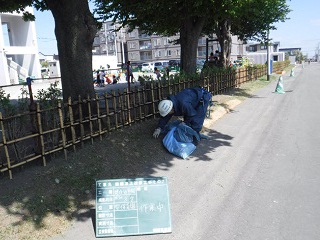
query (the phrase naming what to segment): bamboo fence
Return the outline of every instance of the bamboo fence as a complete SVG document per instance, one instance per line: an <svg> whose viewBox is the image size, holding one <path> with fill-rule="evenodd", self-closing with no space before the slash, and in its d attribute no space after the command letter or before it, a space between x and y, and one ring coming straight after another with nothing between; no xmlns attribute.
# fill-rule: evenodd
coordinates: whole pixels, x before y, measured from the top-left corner
<svg viewBox="0 0 320 240"><path fill-rule="evenodd" d="M249 68L241 68L225 73L219 73L211 75L200 80L192 79L181 79L177 82L167 81L148 82L142 87L136 87L130 90L116 91L99 96L97 95L93 98L79 99L73 102L69 98L67 103L63 104L60 101L56 106L49 109L41 109L37 102L35 111L19 114L14 116L4 117L0 111L0 125L1 129L0 144L0 167L1 177L7 172L11 180L15 172L20 168L28 164L34 163L46 166L48 159L56 157L56 153L62 155L67 160L69 152L76 151L78 146L83 147L85 143L89 141L93 144L94 137L102 140L104 135L123 127L157 117L157 104L170 94L174 94L188 87L201 86L215 95L224 93L234 88L239 87L243 82L252 81L266 74L266 66ZM275 72L289 65L285 62L281 62L274 67Z"/></svg>

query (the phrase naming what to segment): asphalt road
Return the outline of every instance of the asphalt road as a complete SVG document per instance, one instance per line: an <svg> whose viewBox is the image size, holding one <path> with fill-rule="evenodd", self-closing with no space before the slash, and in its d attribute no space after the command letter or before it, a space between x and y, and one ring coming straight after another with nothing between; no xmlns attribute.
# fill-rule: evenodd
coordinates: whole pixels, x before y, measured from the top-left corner
<svg viewBox="0 0 320 240"><path fill-rule="evenodd" d="M320 101L320 64L314 63L306 66L303 70L301 66L296 68L294 77L284 76L284 94L274 93L276 82L259 91L256 95L246 100L233 111L214 123L210 132L210 140L202 141L189 160L174 159L172 167L158 170L156 176L167 176L169 180L169 186L172 221L172 233L164 235L147 235L131 237L109 238L110 239L158 240L162 239L187 240L256 240L260 239L287 240L315 240L320 238L320 115L319 111ZM53 239L79 239L86 240L95 239L94 228L91 220L76 224L64 234Z"/></svg>

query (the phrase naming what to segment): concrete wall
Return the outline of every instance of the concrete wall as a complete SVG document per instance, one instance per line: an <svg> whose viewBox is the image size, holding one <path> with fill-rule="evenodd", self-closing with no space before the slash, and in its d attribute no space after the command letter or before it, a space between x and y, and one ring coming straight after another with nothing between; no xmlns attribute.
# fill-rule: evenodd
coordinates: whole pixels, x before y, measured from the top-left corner
<svg viewBox="0 0 320 240"><path fill-rule="evenodd" d="M107 65L109 65L111 69L116 69L117 67L117 56L113 56L97 55L93 55L92 58L92 68L96 70L101 68L107 69Z"/></svg>

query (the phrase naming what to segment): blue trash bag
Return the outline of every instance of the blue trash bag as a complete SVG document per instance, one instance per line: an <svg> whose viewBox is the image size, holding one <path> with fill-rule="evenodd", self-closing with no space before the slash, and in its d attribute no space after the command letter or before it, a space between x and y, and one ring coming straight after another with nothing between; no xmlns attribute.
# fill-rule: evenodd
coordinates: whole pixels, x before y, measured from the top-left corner
<svg viewBox="0 0 320 240"><path fill-rule="evenodd" d="M162 133L166 134L167 133L173 128L178 126L178 125L182 123L182 121L180 120L173 120L175 121L171 121L165 125L164 130L163 128Z"/></svg>
<svg viewBox="0 0 320 240"><path fill-rule="evenodd" d="M198 142L200 139L199 134L190 127L182 123L172 127L166 135L163 140L163 143L166 149L171 153L175 155L184 159L186 159L196 148L195 144L193 144L194 139L195 137Z"/></svg>
<svg viewBox="0 0 320 240"><path fill-rule="evenodd" d="M174 133L174 136L178 142L183 142L188 143L192 142L191 143L196 141L200 141L200 137L198 133L190 127L187 125L183 123L182 123L178 125Z"/></svg>

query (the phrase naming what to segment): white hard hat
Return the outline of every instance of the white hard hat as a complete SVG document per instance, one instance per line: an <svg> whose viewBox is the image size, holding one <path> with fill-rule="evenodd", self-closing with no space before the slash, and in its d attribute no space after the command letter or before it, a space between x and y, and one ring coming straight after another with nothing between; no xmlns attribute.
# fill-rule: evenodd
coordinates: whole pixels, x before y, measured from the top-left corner
<svg viewBox="0 0 320 240"><path fill-rule="evenodd" d="M164 100L160 101L160 102L158 106L158 109L161 116L164 117L172 110L173 106L173 102L170 100Z"/></svg>

